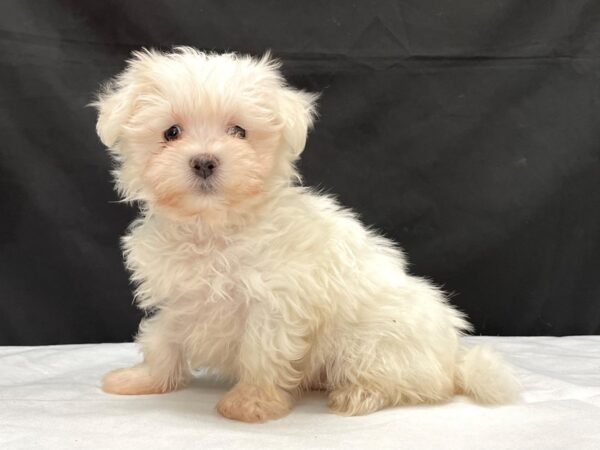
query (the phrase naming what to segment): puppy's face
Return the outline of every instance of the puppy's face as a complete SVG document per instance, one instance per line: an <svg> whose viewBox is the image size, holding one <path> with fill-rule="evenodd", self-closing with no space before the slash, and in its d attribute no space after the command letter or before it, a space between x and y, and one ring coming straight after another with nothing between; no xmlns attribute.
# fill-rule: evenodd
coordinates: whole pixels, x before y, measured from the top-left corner
<svg viewBox="0 0 600 450"><path fill-rule="evenodd" d="M111 150L118 164L115 174L119 190L126 199L146 202L155 209L174 217L183 218L197 215L214 216L252 204L251 200L265 195L288 182L295 174L293 165L303 149L314 112L314 95L294 90L286 85L277 69L277 64L266 58L256 60L231 54L209 55L184 47L168 55L155 52L135 53L126 70L111 82L96 102L99 112L97 128L100 138Z"/></svg>

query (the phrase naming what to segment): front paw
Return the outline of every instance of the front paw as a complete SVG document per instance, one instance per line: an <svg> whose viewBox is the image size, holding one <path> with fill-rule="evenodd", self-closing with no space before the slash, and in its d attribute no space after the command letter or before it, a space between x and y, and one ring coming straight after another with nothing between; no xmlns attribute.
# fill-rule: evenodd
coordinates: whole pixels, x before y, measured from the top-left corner
<svg viewBox="0 0 600 450"><path fill-rule="evenodd" d="M263 422L283 417L293 408L293 399L291 395L285 391L274 386L270 386L265 388L248 384L238 383L234 388L224 395L217 405L217 411L222 415L228 418L235 420L252 423Z"/></svg>
<svg viewBox="0 0 600 450"><path fill-rule="evenodd" d="M150 375L149 368L143 364L128 368L115 370L108 373L103 377L102 384L102 390L108 393L124 395L137 395L156 394L168 392L169 390L161 387Z"/></svg>

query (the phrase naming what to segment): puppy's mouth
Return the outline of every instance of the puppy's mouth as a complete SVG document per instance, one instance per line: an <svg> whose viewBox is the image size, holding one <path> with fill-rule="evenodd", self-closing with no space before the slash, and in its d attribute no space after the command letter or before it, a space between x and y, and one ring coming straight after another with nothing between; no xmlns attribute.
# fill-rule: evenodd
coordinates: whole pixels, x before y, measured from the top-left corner
<svg viewBox="0 0 600 450"><path fill-rule="evenodd" d="M215 180L196 180L193 187L194 191L199 194L206 195L214 194L217 192L218 188L217 184Z"/></svg>

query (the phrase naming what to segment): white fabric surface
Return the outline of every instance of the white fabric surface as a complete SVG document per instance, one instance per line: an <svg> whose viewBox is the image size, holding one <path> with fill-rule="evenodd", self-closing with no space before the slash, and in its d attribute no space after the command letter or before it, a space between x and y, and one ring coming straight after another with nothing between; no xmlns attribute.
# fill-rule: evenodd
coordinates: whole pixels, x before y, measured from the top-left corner
<svg viewBox="0 0 600 450"><path fill-rule="evenodd" d="M470 337L467 342L491 344L514 365L524 386L522 401L518 404L501 407L481 407L459 396L450 404L387 409L368 416L345 418L328 413L325 393L311 393L301 400L292 413L284 419L257 425L238 423L219 417L213 406L228 387L223 383L200 376L187 390L156 396L121 397L103 394L98 387L100 378L107 370L133 364L141 358L134 344L111 344L32 347L0 347L0 449L63 448L123 449L184 448L287 449L325 448L482 449L600 449L600 336L555 338L544 337Z"/></svg>

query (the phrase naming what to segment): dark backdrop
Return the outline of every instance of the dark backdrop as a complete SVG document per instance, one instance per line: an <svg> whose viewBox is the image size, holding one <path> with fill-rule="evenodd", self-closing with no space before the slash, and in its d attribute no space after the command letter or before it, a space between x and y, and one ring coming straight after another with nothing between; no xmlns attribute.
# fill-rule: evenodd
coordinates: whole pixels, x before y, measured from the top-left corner
<svg viewBox="0 0 600 450"><path fill-rule="evenodd" d="M528 0L292 1L5 1L0 2L0 344L47 344L130 340L140 316L131 303L130 286L121 261L118 239L135 214L134 208L116 203L109 178L110 160L95 134L95 112L86 106L100 82L120 71L130 51L145 46L189 45L212 50L234 50L259 54L270 48L285 64L285 73L294 85L322 93L319 122L310 137L301 167L307 183L338 194L341 202L360 211L364 221L401 243L411 257L413 273L429 276L455 294L453 301L470 316L480 334L584 334L600 332L600 182L599 147L600 3L596 0Z"/></svg>

